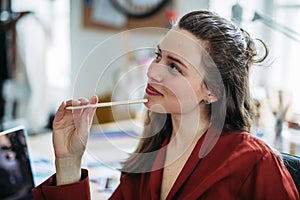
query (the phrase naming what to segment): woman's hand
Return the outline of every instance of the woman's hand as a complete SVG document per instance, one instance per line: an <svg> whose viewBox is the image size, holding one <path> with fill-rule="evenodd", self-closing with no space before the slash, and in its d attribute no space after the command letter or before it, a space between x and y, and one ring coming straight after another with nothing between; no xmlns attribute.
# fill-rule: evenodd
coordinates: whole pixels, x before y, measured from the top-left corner
<svg viewBox="0 0 300 200"><path fill-rule="evenodd" d="M55 155L56 173L57 185L69 184L80 180L81 174L81 160L84 152L86 148L88 137L92 123L93 118L96 108L90 108L70 110L64 109L68 106L72 106L85 105L89 103L94 104L98 102L97 96L93 96L89 102L87 99L70 100L61 104L55 116L53 124L53 143Z"/></svg>

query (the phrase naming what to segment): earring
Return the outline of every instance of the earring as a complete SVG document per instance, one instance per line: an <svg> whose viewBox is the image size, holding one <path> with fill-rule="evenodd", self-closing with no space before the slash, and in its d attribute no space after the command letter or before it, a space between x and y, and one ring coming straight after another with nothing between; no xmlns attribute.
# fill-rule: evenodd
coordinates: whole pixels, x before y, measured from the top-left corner
<svg viewBox="0 0 300 200"><path fill-rule="evenodd" d="M203 101L205 102L205 104L209 105L211 102L208 100Z"/></svg>

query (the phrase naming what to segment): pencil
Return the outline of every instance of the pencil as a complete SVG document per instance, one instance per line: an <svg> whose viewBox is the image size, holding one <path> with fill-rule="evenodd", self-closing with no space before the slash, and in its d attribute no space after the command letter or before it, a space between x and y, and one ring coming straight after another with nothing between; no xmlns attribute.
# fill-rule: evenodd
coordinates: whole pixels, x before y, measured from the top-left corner
<svg viewBox="0 0 300 200"><path fill-rule="evenodd" d="M128 100L124 101L110 102L106 102L94 104L90 104L78 106L69 106L65 108L69 110L80 109L88 108L105 107L112 106L123 105L130 104L147 103L148 101L148 99L143 99L141 100Z"/></svg>

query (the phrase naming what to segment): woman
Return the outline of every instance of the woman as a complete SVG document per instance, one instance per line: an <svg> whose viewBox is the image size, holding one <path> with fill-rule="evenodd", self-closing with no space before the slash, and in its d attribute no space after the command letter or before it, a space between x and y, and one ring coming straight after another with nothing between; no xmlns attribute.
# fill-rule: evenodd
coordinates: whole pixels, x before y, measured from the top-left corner
<svg viewBox="0 0 300 200"><path fill-rule="evenodd" d="M261 62L266 56L261 59L255 60L256 53L253 40L247 33L215 13L208 11L194 11L182 17L177 26L170 30L161 42L157 45L156 57L150 65L147 73L148 81L145 96L149 101L145 104L149 111L145 126L144 134L136 150L123 164L120 184L112 195L110 199L300 199L291 177L278 156L263 142L249 134L253 115L252 104L249 93L249 71L253 62ZM49 179L33 190L35 199L65 199L70 198L89 199L88 173L80 168L82 156L84 152L93 115L95 110L90 108L73 112L65 110L66 106L93 103L98 101L97 97L93 97L90 101L84 99L72 100L62 103L56 115L54 122L53 138L56 160L56 175Z"/></svg>

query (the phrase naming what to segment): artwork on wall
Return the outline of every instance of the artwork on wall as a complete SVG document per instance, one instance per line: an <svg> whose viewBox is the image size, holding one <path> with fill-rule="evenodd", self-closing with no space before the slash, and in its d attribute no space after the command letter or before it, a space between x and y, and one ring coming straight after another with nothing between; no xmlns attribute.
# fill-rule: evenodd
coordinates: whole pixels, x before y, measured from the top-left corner
<svg viewBox="0 0 300 200"><path fill-rule="evenodd" d="M146 1L131 1L129 2L136 3L140 5L135 5L129 6L129 4L121 4L125 1L114 0L110 1L104 0L83 0L83 23L84 27L89 28L100 28L105 29L120 30L136 28L145 27L158 27L167 28L170 24L171 19L176 17L176 13L174 7L173 1L169 0L157 0L147 1L150 5L152 1L154 6L144 5L141 3ZM138 11L136 11L132 8L137 8L138 6Z"/></svg>

